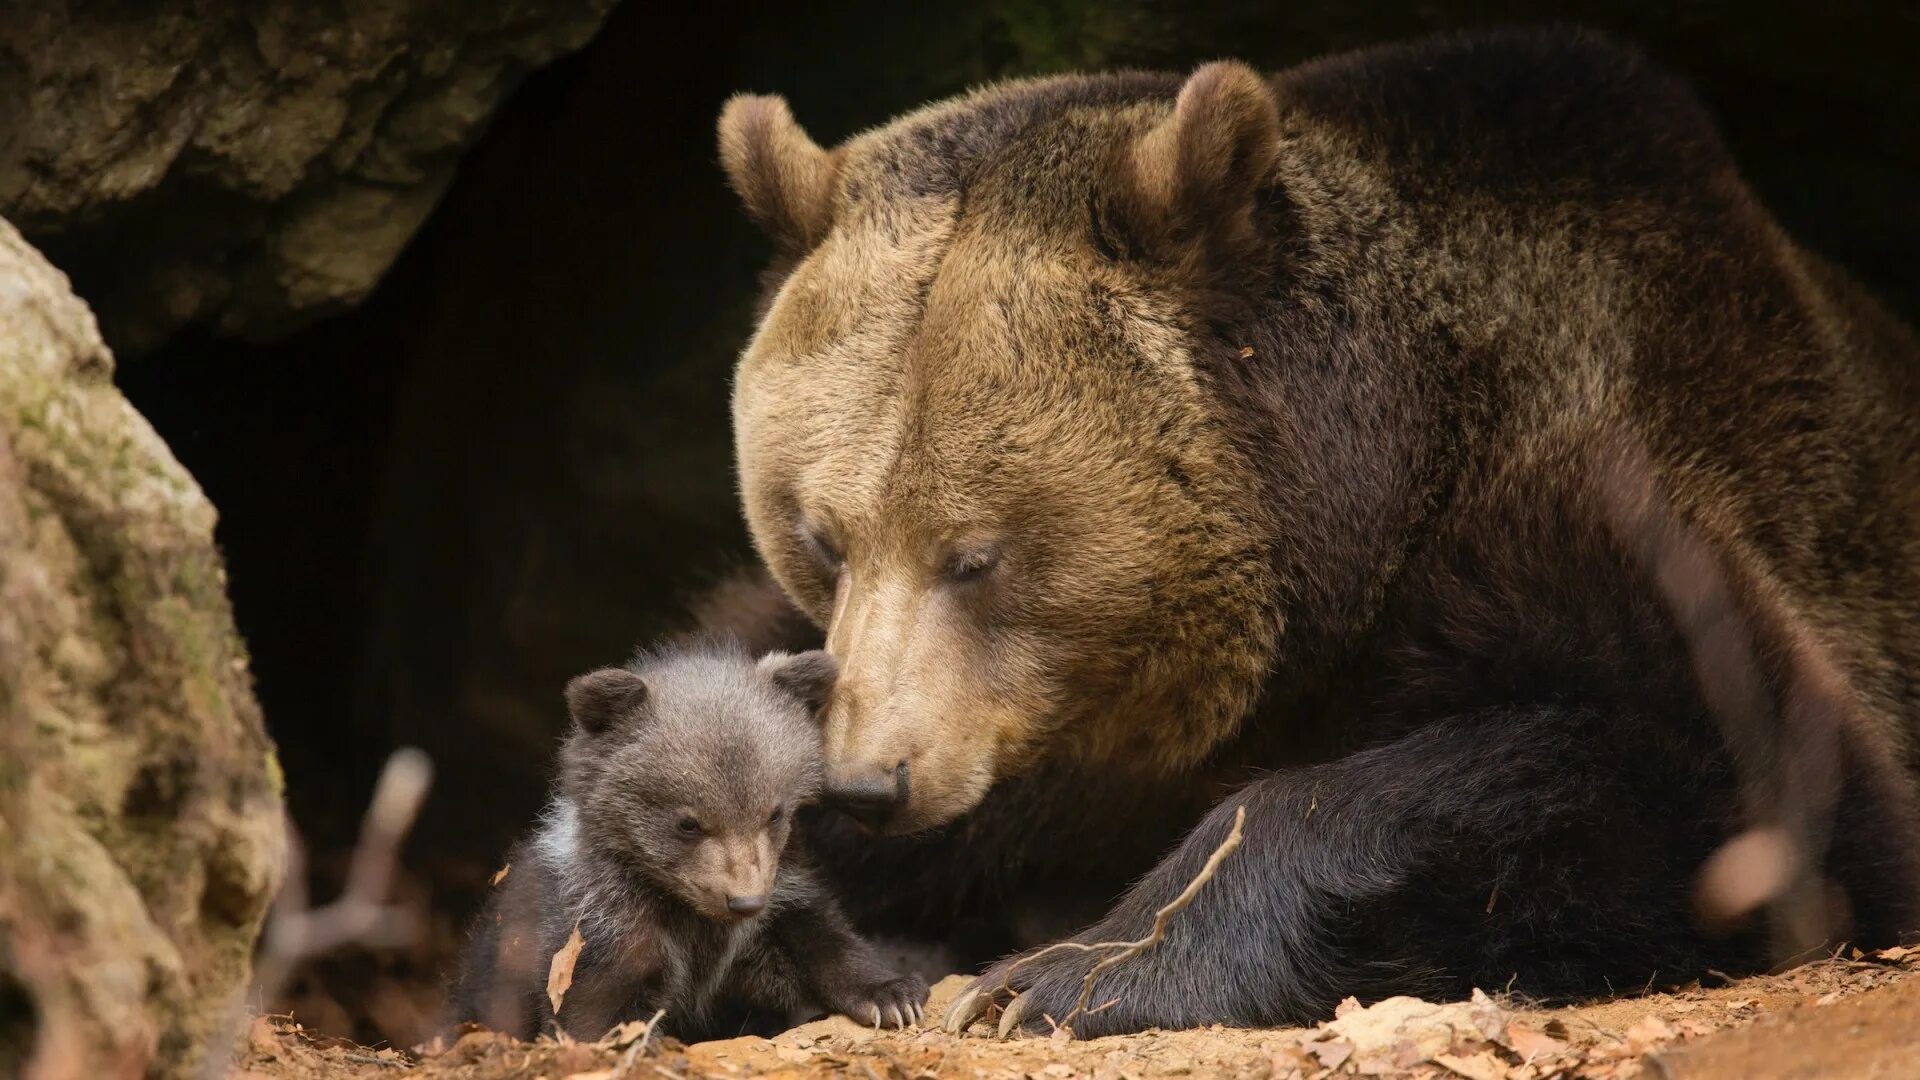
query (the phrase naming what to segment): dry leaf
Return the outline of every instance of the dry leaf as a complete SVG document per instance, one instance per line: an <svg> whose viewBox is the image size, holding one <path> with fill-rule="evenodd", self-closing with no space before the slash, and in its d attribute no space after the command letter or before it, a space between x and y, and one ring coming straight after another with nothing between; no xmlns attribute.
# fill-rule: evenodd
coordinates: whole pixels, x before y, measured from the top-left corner
<svg viewBox="0 0 1920 1080"><path fill-rule="evenodd" d="M1305 1043L1302 1048L1312 1054L1320 1063L1322 1067L1330 1069L1339 1067L1354 1053L1354 1044L1345 1040L1335 1039Z"/></svg>
<svg viewBox="0 0 1920 1080"><path fill-rule="evenodd" d="M1629 1042L1642 1047L1648 1046L1676 1038L1678 1033L1656 1014L1648 1014L1628 1028L1624 1033Z"/></svg>
<svg viewBox="0 0 1920 1080"><path fill-rule="evenodd" d="M250 1031L250 1041L254 1052L269 1058L276 1057L280 1047L276 1030L270 1017L262 1015L254 1018Z"/></svg>
<svg viewBox="0 0 1920 1080"><path fill-rule="evenodd" d="M1242 359L1252 359L1255 355L1255 349L1251 346L1242 346L1239 351L1239 354Z"/></svg>
<svg viewBox="0 0 1920 1080"><path fill-rule="evenodd" d="M1874 953L1874 956L1880 959L1890 961L1900 961L1920 953L1920 947L1912 946L1897 946L1880 950Z"/></svg>
<svg viewBox="0 0 1920 1080"><path fill-rule="evenodd" d="M508 876L511 869L510 863L501 868L491 877L490 882L491 886L498 887Z"/></svg>
<svg viewBox="0 0 1920 1080"><path fill-rule="evenodd" d="M1452 1072L1473 1080L1506 1080L1507 1067L1491 1051L1483 1051L1472 1055L1462 1057L1449 1054L1438 1054L1432 1059Z"/></svg>
<svg viewBox="0 0 1920 1080"><path fill-rule="evenodd" d="M565 943L552 957L547 984L547 992L551 1007L555 1015L559 1014L564 998L571 986L579 954L584 944L577 921Z"/></svg>
<svg viewBox="0 0 1920 1080"><path fill-rule="evenodd" d="M566 1076L563 1080L613 1080L616 1075L616 1069L600 1069L573 1073Z"/></svg>
<svg viewBox="0 0 1920 1080"><path fill-rule="evenodd" d="M1469 1006L1469 1018L1478 1034L1487 1041L1496 1041L1504 1031L1508 1013L1477 987L1472 990Z"/></svg>
<svg viewBox="0 0 1920 1080"><path fill-rule="evenodd" d="M1360 1011L1363 1007L1356 997L1348 996L1339 1002L1336 1006L1334 1014L1337 1019L1354 1012Z"/></svg>
<svg viewBox="0 0 1920 1080"><path fill-rule="evenodd" d="M1506 1044L1517 1054L1526 1060L1557 1055L1567 1050L1568 1046L1565 1042L1519 1024L1509 1024L1506 1031Z"/></svg>

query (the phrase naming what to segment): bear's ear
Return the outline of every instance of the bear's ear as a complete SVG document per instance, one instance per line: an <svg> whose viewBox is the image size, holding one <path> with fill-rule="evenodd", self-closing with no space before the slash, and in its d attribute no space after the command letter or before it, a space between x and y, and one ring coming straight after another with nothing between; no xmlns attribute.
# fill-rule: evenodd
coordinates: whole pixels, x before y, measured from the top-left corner
<svg viewBox="0 0 1920 1080"><path fill-rule="evenodd" d="M825 651L816 650L797 654L771 653L759 660L758 667L778 688L800 699L815 713L826 706L837 677L837 661Z"/></svg>
<svg viewBox="0 0 1920 1080"><path fill-rule="evenodd" d="M726 102L718 122L719 155L729 180L751 217L785 250L806 251L823 239L831 223L833 185L838 165L837 154L819 147L794 120L786 100L778 96L737 94Z"/></svg>
<svg viewBox="0 0 1920 1080"><path fill-rule="evenodd" d="M649 690L641 676L624 668L603 668L572 679L565 688L565 697L570 715L580 730L590 735L603 733L621 721L629 718L644 706L649 696Z"/></svg>
<svg viewBox="0 0 1920 1080"><path fill-rule="evenodd" d="M1272 186L1280 135L1279 107L1272 88L1259 73L1239 62L1221 61L1202 65L1180 88L1171 114L1144 134L1130 148L1125 209L1144 239L1163 245L1187 242L1237 246L1254 240L1255 212L1264 191Z"/></svg>

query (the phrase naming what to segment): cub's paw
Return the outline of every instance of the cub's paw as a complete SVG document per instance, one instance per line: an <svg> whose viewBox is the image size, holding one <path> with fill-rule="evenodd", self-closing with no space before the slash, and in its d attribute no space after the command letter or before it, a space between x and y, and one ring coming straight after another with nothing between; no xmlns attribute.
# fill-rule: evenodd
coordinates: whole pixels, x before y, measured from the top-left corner
<svg viewBox="0 0 1920 1080"><path fill-rule="evenodd" d="M929 995L929 985L919 976L909 974L890 978L855 994L840 1011L852 1019L878 1027L899 1028L920 1024L924 1018L924 1008Z"/></svg>

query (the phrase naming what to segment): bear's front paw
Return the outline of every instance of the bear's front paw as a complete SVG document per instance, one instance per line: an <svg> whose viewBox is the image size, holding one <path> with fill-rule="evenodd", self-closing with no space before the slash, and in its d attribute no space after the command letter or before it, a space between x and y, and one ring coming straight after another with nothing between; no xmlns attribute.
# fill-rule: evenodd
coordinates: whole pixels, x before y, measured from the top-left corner
<svg viewBox="0 0 1920 1080"><path fill-rule="evenodd" d="M879 1027L902 1028L920 1023L924 1017L924 1008L929 995L929 986L920 976L908 974L890 978L858 993L840 1011L854 1020Z"/></svg>
<svg viewBox="0 0 1920 1080"><path fill-rule="evenodd" d="M1064 943L1000 961L972 983L951 1003L943 1019L943 1028L957 1034L998 1012L997 1033L1003 1039L1017 1032L1045 1034L1064 1022L1082 1036L1090 1033L1088 1028L1102 1028L1097 1002L1089 1002L1088 1011L1068 1019L1079 1002L1086 974L1102 957L1104 950L1086 950Z"/></svg>

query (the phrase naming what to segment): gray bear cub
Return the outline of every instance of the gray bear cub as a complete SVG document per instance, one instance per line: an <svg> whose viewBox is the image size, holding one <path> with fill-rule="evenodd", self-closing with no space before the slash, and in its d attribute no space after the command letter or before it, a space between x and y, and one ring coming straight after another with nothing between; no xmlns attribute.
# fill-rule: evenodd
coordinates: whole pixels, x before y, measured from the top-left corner
<svg viewBox="0 0 1920 1080"><path fill-rule="evenodd" d="M556 794L536 830L509 854L507 876L479 917L453 990L455 1015L525 1039L556 1024L576 1038L596 1038L617 1024L665 1011L660 1030L688 1040L780 1028L830 1011L889 1027L918 1022L929 991L921 978L892 971L857 933L815 874L792 827L795 810L815 797L822 779L817 715L835 679L835 663L825 652L774 653L756 661L735 645L709 644L642 656L626 667L601 669L571 680L565 691L574 726L562 744ZM584 941L556 1017L548 996L550 963L577 927Z"/></svg>

